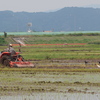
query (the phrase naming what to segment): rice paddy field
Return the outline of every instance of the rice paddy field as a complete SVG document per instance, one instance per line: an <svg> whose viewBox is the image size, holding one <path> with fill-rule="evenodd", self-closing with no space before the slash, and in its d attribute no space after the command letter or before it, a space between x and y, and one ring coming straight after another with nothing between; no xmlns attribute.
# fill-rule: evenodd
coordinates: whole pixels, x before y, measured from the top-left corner
<svg viewBox="0 0 100 100"><path fill-rule="evenodd" d="M58 71L54 71L44 70L46 71L40 70L31 69L33 70L24 69L26 70L20 69L10 69L10 70L6 68L1 71L0 72L0 99L3 100L63 100L100 100L100 73L98 72L76 72Z"/></svg>
<svg viewBox="0 0 100 100"><path fill-rule="evenodd" d="M100 38L99 34L95 35L84 35L80 36L78 35L73 36L65 35L56 35L52 36L50 35L36 36L38 35L32 36L20 36L21 38L24 37L24 42L27 44L34 44L36 45L22 46L21 49L21 55L28 61L30 61L35 64L35 68L11 68L0 65L0 100L100 100L100 68L96 65L99 65L100 61L100 47L99 42L100 44ZM4 50L8 46L0 46L0 51ZM19 47L20 46L14 46L15 50L18 51ZM83 45L79 45L76 43L86 43ZM9 41L10 37L8 37L4 40ZM47 44L56 44L54 45L45 45ZM62 44L60 45L57 44Z"/></svg>

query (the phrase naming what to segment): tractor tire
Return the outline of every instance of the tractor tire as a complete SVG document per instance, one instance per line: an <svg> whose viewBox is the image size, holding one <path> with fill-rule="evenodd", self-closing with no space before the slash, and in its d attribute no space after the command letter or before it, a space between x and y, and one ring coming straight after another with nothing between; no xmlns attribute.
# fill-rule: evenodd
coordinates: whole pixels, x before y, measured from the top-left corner
<svg viewBox="0 0 100 100"><path fill-rule="evenodd" d="M5 66L10 66L9 61L10 63L11 59L9 56L4 55L0 60L0 63Z"/></svg>

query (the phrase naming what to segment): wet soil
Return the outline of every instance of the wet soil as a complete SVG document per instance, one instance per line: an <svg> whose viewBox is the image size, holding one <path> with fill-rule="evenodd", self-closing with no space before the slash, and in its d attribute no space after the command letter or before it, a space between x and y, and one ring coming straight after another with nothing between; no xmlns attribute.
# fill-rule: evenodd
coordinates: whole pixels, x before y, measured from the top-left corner
<svg viewBox="0 0 100 100"><path fill-rule="evenodd" d="M33 62L35 65L35 69L48 69L47 71L40 70L36 71L32 69L33 70L29 70L32 68L26 69L24 70L20 68L20 70L0 70L0 94L1 100L12 100L10 99L16 100L20 99L21 100L33 100L34 97L35 99L36 100L78 100L83 100L83 98L86 100L99 100L100 98L100 73L95 71L93 72L75 72L59 71L57 72L56 70L54 71L49 71L49 69L98 69L97 64L99 64L99 60L44 60L33 60L35 61L30 61ZM82 99L79 99L80 98Z"/></svg>
<svg viewBox="0 0 100 100"><path fill-rule="evenodd" d="M34 63L36 68L49 68L47 69L51 68L49 69L56 69L54 68L59 69L78 69L82 68L87 69L99 69L97 65L100 65L100 60L42 60L44 61L40 60L35 60L30 62Z"/></svg>
<svg viewBox="0 0 100 100"><path fill-rule="evenodd" d="M93 73L89 72L50 72L36 71L38 72L32 71L4 71L0 72L0 95L17 95L21 94L23 95L32 93L36 92L35 93L41 92L42 93L47 92L64 93L86 93L93 94L100 93L100 77L99 79L100 73L98 72Z"/></svg>

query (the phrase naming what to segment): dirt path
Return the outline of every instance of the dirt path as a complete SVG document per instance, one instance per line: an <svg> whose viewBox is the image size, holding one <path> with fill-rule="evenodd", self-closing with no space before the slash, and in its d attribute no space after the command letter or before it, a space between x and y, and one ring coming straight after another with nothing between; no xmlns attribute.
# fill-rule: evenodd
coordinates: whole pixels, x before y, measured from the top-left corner
<svg viewBox="0 0 100 100"><path fill-rule="evenodd" d="M18 43L19 43L23 46L26 46L24 42L23 43L22 38L13 38L13 40L17 42ZM17 44L15 44L15 45L19 45ZM13 44L13 45L14 45L14 44Z"/></svg>

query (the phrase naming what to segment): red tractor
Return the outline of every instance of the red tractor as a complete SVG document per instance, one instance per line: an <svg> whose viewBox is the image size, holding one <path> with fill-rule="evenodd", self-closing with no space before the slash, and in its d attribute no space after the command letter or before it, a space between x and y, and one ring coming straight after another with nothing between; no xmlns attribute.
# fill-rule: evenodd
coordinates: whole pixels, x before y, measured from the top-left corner
<svg viewBox="0 0 100 100"><path fill-rule="evenodd" d="M34 64L30 63L32 62L26 61L25 61L23 57L20 55L19 56L20 52L15 52L15 51L12 53L3 51L2 53L1 51L0 58L0 63L3 65L11 67L22 67L20 68L27 67L25 68L30 67L34 67Z"/></svg>

